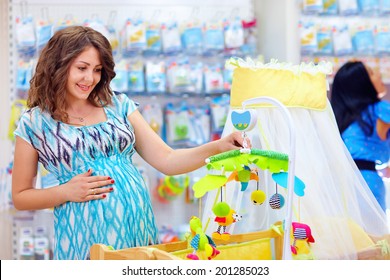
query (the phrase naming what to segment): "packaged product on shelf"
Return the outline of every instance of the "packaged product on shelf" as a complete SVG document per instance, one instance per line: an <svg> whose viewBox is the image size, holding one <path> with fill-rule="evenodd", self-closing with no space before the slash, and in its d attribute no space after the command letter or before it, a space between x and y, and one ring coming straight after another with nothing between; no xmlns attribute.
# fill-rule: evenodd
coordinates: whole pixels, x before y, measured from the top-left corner
<svg viewBox="0 0 390 280"><path fill-rule="evenodd" d="M47 232L45 227L41 226L37 226L35 229L34 240L34 258L37 260L49 260L50 258L50 245L49 240L47 236Z"/></svg>
<svg viewBox="0 0 390 280"><path fill-rule="evenodd" d="M30 260L34 259L34 242L33 231L32 227L21 227L20 230L18 254L19 255L19 259L24 260Z"/></svg>

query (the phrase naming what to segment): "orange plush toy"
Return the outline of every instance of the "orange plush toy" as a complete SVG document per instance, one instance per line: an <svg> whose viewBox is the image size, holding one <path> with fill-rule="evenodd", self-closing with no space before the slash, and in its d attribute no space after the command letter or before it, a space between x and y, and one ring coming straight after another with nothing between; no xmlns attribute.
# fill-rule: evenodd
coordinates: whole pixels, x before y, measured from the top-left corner
<svg viewBox="0 0 390 280"><path fill-rule="evenodd" d="M218 227L217 231L212 234L212 238L215 239L229 240L230 238L230 233L226 232L226 227L240 220L241 220L242 216L236 213L236 211L230 208L230 207L227 203L223 202L218 202L213 208L213 212L216 216L214 221L218 223Z"/></svg>

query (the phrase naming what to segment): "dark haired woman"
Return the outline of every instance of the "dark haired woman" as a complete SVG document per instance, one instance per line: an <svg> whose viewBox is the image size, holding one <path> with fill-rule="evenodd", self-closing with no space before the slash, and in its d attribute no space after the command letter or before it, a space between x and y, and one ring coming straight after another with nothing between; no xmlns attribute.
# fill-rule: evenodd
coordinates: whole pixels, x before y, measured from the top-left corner
<svg viewBox="0 0 390 280"><path fill-rule="evenodd" d="M352 61L346 63L339 69L334 78L331 94L331 103L341 135L352 157L367 183L383 210L386 211L386 193L383 180L376 170L376 165L381 164L388 164L390 157L390 141L389 137L390 121L390 103L381 99L386 95L386 88L383 82L379 71L371 68L359 61Z"/></svg>

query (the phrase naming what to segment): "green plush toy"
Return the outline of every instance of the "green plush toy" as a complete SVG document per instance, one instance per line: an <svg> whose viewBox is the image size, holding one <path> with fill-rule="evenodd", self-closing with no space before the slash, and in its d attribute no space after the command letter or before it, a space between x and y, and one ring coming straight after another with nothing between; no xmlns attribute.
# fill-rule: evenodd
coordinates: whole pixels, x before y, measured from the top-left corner
<svg viewBox="0 0 390 280"><path fill-rule="evenodd" d="M229 214L230 210L230 206L225 202L220 202L215 204L212 210L215 215L221 217L227 216Z"/></svg>

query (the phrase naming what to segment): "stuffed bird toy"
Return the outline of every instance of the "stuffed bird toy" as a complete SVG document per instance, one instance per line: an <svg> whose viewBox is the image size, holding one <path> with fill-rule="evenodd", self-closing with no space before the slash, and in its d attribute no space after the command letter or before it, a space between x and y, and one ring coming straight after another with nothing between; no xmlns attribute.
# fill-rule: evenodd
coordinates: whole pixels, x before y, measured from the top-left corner
<svg viewBox="0 0 390 280"><path fill-rule="evenodd" d="M241 220L242 216L236 213L236 211L230 208L228 204L224 202L221 202L216 204L213 208L213 212L216 216L214 221L218 223L218 227L217 231L212 234L212 237L215 239L229 240L230 238L230 233L226 232L226 227L240 220Z"/></svg>
<svg viewBox="0 0 390 280"><path fill-rule="evenodd" d="M312 237L311 228L307 225L302 223L292 222L292 234L294 238L293 244L291 246L291 250L294 255L297 255L298 251L298 247L296 244L297 240L303 240L307 242L307 244L314 243L315 241L313 235Z"/></svg>
<svg viewBox="0 0 390 280"><path fill-rule="evenodd" d="M192 239L190 244L194 251L186 256L189 259L194 260L198 260L202 258L210 260L216 257L221 252L216 249L216 245L212 239L204 233L201 222L199 218L195 216L193 216L190 221L190 227Z"/></svg>

